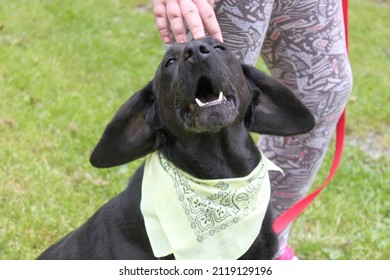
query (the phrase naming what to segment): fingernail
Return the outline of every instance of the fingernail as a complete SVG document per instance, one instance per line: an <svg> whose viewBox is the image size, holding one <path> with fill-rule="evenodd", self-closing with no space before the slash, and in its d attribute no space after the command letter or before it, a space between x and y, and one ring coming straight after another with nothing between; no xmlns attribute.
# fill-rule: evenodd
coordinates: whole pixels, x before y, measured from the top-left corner
<svg viewBox="0 0 390 280"><path fill-rule="evenodd" d="M195 38L193 39L198 39L202 38L206 36L205 33L197 33L195 36L195 33L193 37Z"/></svg>

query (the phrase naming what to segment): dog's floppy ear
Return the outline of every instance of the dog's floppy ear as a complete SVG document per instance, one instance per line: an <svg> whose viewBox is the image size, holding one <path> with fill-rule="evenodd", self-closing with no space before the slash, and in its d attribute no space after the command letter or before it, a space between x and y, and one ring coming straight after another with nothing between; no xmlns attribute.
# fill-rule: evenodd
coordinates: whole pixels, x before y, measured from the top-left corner
<svg viewBox="0 0 390 280"><path fill-rule="evenodd" d="M314 117L311 113L295 95L285 86L270 76L251 66L246 65L242 65L243 71L253 95L252 107L248 118L250 131L264 134L286 136L300 134L308 132L314 127L315 123Z"/></svg>
<svg viewBox="0 0 390 280"><path fill-rule="evenodd" d="M90 157L90 161L93 166L101 168L110 167L123 164L132 161L145 155L157 149L159 144L156 135L155 130L158 125L158 117L155 108L155 96L153 92L153 86L151 81L142 89L133 95L119 110L111 121L107 126L101 138Z"/></svg>

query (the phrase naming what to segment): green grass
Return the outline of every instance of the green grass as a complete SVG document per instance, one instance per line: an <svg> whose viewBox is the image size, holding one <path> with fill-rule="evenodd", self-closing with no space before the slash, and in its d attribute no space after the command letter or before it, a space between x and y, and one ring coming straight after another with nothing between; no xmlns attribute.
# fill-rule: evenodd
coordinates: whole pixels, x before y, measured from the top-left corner
<svg viewBox="0 0 390 280"><path fill-rule="evenodd" d="M88 159L107 122L126 99L151 79L164 51L155 27L150 5L148 1L114 0L58 1L0 0L0 259L33 259L50 244L82 223L106 201L121 191L139 162L106 170L99 170L90 166ZM290 242L302 259L390 259L390 193L389 158L384 155L390 148L389 82L390 70L390 33L386 26L390 9L389 1L350 0L350 54L354 78L354 88L348 108L348 132L343 160L337 175L325 191L294 224ZM315 184L316 187L325 179L331 163L333 151L331 147ZM382 154L380 158L371 158L366 151Z"/></svg>

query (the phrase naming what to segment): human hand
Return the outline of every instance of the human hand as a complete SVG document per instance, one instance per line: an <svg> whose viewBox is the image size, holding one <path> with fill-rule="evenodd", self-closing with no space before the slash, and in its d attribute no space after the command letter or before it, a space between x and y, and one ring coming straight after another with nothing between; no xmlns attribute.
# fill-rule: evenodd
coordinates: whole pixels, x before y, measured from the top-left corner
<svg viewBox="0 0 390 280"><path fill-rule="evenodd" d="M153 9L157 28L164 43L170 43L172 39L171 35L171 31L177 43L183 43L187 42L186 29L186 25L187 25L194 38L197 39L205 36L205 31L211 36L223 42L221 31L216 18L213 8L214 0L153 0Z"/></svg>

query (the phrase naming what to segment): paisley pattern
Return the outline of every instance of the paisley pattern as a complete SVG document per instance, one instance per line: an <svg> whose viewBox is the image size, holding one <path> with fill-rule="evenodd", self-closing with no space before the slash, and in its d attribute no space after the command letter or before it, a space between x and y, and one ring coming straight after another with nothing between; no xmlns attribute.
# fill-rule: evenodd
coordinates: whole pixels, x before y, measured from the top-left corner
<svg viewBox="0 0 390 280"><path fill-rule="evenodd" d="M216 15L222 30L224 41L232 52L244 63L255 65L260 54L268 67L273 77L277 78L292 89L300 99L312 112L316 119L316 126L309 134L291 137L262 136L259 146L265 155L285 171L285 177L278 174L270 174L272 189L272 200L278 215L282 213L297 201L304 197L317 174L324 157L338 120L346 104L352 87L352 76L345 43L345 35L341 0L260 0L254 1L218 0L215 6ZM286 229L280 236L280 246L282 250L286 246L289 229Z"/></svg>
<svg viewBox="0 0 390 280"><path fill-rule="evenodd" d="M169 174L173 181L173 185L178 198L197 239L198 242L202 242L208 238L238 223L246 217L253 211L257 209L259 192L264 180L268 180L268 176L266 176L267 168L265 161L261 161L255 176L246 178L248 179L237 186L237 182L231 184L227 181L210 180L206 182L204 180L199 181L195 178L186 175L183 171L179 170L159 152L160 161L164 170ZM204 191L197 191L199 189Z"/></svg>

